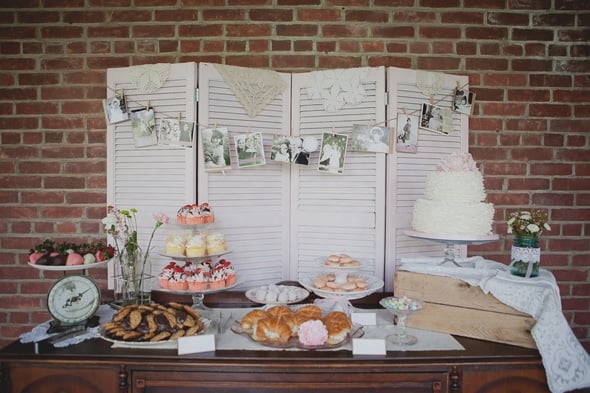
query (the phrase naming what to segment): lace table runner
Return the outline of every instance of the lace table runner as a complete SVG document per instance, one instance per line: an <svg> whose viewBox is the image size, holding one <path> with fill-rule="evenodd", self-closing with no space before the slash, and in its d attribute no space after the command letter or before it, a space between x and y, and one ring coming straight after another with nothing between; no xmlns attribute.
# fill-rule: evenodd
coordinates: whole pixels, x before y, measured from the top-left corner
<svg viewBox="0 0 590 393"><path fill-rule="evenodd" d="M462 267L456 267L449 264L441 265L442 258L424 257L420 258L402 258L399 269L419 273L451 277L463 280L473 286L478 286L486 293L491 293L500 301L535 318L536 322L531 332L542 358L550 390L554 393L560 393L590 386L590 357L573 333L562 312L559 291L555 278L548 270L540 269L539 277L525 278L511 275L506 265L479 257L463 258L456 259Z"/></svg>
<svg viewBox="0 0 590 393"><path fill-rule="evenodd" d="M239 321L251 308L240 308L238 309L210 309L206 316L212 321L211 326L203 334L215 334L216 349L221 350L303 350L295 348L286 349L265 347L243 335L234 333L230 328L232 322ZM408 333L418 337L418 343L412 346L402 347L387 342L387 350L393 351L397 350L420 351L447 350L464 350L463 346L449 334L409 328ZM382 339L396 331L392 322L393 318L389 312L383 309L368 310L358 309L352 309L356 313L376 313L377 324L373 326L363 326L364 333L363 338L371 338ZM34 328L31 332L21 335L20 341L24 343L35 342L50 338L55 334L46 334L50 322L46 322ZM60 343L55 346L64 347L77 344L91 338L100 338L97 328L90 328L84 334ZM108 305L102 305L97 313L100 317L101 323L111 321L114 311ZM143 348L164 349L177 349L176 341L170 341L148 347L142 346ZM137 348L138 344L130 343L113 343L112 348ZM217 332L219 319L224 321L230 319L222 333ZM347 344L331 350L352 350L352 343Z"/></svg>

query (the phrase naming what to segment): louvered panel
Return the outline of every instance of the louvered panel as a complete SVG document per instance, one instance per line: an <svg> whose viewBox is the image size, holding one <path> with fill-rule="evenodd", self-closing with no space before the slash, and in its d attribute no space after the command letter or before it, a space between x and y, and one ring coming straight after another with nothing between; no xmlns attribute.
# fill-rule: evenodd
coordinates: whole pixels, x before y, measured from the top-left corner
<svg viewBox="0 0 590 393"><path fill-rule="evenodd" d="M268 103L262 111L253 118L248 116L242 105L226 83L217 72L212 64L201 63L199 85L199 122L201 128L218 126L227 128L229 132L231 169L224 172L205 172L203 166L199 164L199 202L209 202L214 209L216 217L214 227L225 233L228 246L232 251L229 257L238 269L240 288L271 283L287 279L288 265L288 228L289 214L288 210L289 166L270 161L270 149L273 134L290 135L290 94L288 90ZM238 168L234 140L234 136L250 132L262 132L266 165L248 168ZM281 74L282 78L290 85L290 74ZM198 162L203 163L200 157Z"/></svg>
<svg viewBox="0 0 590 393"><path fill-rule="evenodd" d="M388 167L388 186L387 257L390 262L387 267L386 275L392 277L397 263L404 257L429 256L443 256L444 245L423 240L410 239L402 231L410 227L415 200L423 196L426 177L429 172L433 171L442 157L457 151L468 151L468 116L452 112L452 132L446 135L420 129L418 135L418 153L397 153L389 158ZM446 108L450 108L454 90L457 85L466 86L469 80L466 76L442 75L442 86L438 93L431 98L424 95L416 85L417 72L413 70L394 68L388 68L388 93L390 100L387 119L395 119L399 113L411 114L419 117L422 103L429 103ZM386 289L393 289L391 280L386 280ZM458 247L460 252L465 253L465 247Z"/></svg>
<svg viewBox="0 0 590 393"><path fill-rule="evenodd" d="M107 177L107 204L124 209L134 208L138 209L138 228L140 244L146 249L154 223L152 213L164 212L173 218L179 206L196 198L196 180L195 149L162 145L139 148L135 148L130 120L125 122L107 126L107 152L108 156ZM129 80L129 68L117 68L107 70L107 97L112 96L114 90L123 90L130 110L143 108L149 106L154 109L157 130L163 117L177 119L180 113L182 120L196 121L196 109L195 94L197 71L195 62L183 64L171 64L169 76L163 86L152 94L141 93ZM158 255L168 234L179 230L172 225L161 227L154 238L151 253L154 271L158 271L168 261Z"/></svg>
<svg viewBox="0 0 590 393"><path fill-rule="evenodd" d="M367 274L383 277L385 197L385 154L356 152L347 150L343 175L328 174L317 171L319 151L310 156L310 165L306 167L293 167L293 176L291 198L291 275L298 278L319 270L318 259L334 253L345 252L362 259ZM316 137L320 141L324 131L350 135L354 124L384 124L385 117L384 104L384 68L371 68L367 80L362 82L367 95L363 103L355 106L348 105L335 112L326 112L321 102L310 98L305 91L309 73L293 74L293 129L298 135Z"/></svg>

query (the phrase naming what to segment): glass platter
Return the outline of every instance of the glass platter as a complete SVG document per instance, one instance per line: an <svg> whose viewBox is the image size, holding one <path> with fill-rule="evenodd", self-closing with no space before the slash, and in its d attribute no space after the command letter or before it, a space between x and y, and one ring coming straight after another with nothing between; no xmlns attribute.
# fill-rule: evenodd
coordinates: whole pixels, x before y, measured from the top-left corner
<svg viewBox="0 0 590 393"><path fill-rule="evenodd" d="M181 294L185 294L183 295L190 294L207 294L221 292L231 289L238 285L238 280L236 280L236 282L232 285L217 289L209 289L202 291L179 290L174 290L163 288L158 287L153 289L159 291L168 293Z"/></svg>
<svg viewBox="0 0 590 393"><path fill-rule="evenodd" d="M326 298L337 296L343 297L349 300L360 299L369 295L381 289L384 285L384 281L376 277L368 276L360 276L363 277L367 280L368 287L364 290L346 291L332 291L324 290L314 287L313 282L316 276L306 277L299 281L306 289L321 297Z"/></svg>
<svg viewBox="0 0 590 393"><path fill-rule="evenodd" d="M257 291L260 287L251 288L244 293L246 297L253 302L261 304L270 305L291 304L300 302L306 299L310 294L310 292L303 288L297 287L295 286L277 285L278 289L282 289L286 287L291 288L295 291L297 296L295 299L287 301L267 301L264 299L259 298L255 296Z"/></svg>
<svg viewBox="0 0 590 393"><path fill-rule="evenodd" d="M277 348L296 348L310 350L332 349L341 347L347 344L354 338L361 338L364 334L363 326L354 324L353 325L351 333L347 335L345 339L339 343L335 344L326 344L315 346L307 346L299 342L298 338L292 337L285 343L263 342L254 340L249 333L244 332L239 321L234 321L231 326L231 330L236 334L247 337L250 341L266 347Z"/></svg>
<svg viewBox="0 0 590 393"><path fill-rule="evenodd" d="M39 265L28 262L27 261L28 265L39 270L56 271L66 271L79 270L83 270L100 267L105 266L112 260L108 258L108 260L97 262L90 264L85 264L72 266L58 265L60 266L50 265Z"/></svg>
<svg viewBox="0 0 590 393"><path fill-rule="evenodd" d="M161 256L175 260L179 261L194 260L201 260L209 258L221 257L232 252L228 250L222 252L213 254L196 257L189 257L184 255L172 254L163 253L163 252L157 253Z"/></svg>
<svg viewBox="0 0 590 393"><path fill-rule="evenodd" d="M101 326L98 331L100 338L106 341L113 343L113 347L128 348L139 348L162 349L177 349L177 339L169 340L164 340L156 342L142 341L129 341L119 340L109 337ZM203 324L203 329L195 335L201 335L205 333L209 328L212 324L211 319L200 317Z"/></svg>

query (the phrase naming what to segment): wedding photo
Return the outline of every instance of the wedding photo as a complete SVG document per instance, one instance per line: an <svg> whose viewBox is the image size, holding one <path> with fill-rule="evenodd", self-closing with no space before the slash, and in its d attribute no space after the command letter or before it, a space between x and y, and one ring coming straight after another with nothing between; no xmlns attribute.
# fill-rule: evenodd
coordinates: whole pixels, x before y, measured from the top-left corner
<svg viewBox="0 0 590 393"><path fill-rule="evenodd" d="M157 136L155 126L155 116L153 108L144 109L146 108L137 110L131 112L132 130L136 147L145 147L155 145L157 144Z"/></svg>
<svg viewBox="0 0 590 393"><path fill-rule="evenodd" d="M439 133L448 134L443 128L443 124L445 120L443 117L443 111L439 106L423 103L422 106L420 122L420 127L431 131Z"/></svg>
<svg viewBox="0 0 590 393"><path fill-rule="evenodd" d="M320 151L320 156L318 166L318 170L335 174L343 174L344 168L346 150L348 139L348 135L343 134L323 133L322 141Z"/></svg>
<svg viewBox="0 0 590 393"><path fill-rule="evenodd" d="M230 168L229 137L227 128L207 128L202 131L202 138L201 138L205 167L208 170L220 170Z"/></svg>
<svg viewBox="0 0 590 393"><path fill-rule="evenodd" d="M109 124L115 124L129 119L129 114L127 108L125 97L122 95L117 95L102 101L105 112L106 117Z"/></svg>
<svg viewBox="0 0 590 393"><path fill-rule="evenodd" d="M362 125L354 124L351 135L351 150L358 151L372 152L385 153L389 153L390 133L389 128L383 127Z"/></svg>
<svg viewBox="0 0 590 393"><path fill-rule="evenodd" d="M238 167L241 168L262 165L266 164L264 153L262 134L259 132L257 133L252 133L237 135L234 137L236 149L236 154L238 158Z"/></svg>
<svg viewBox="0 0 590 393"><path fill-rule="evenodd" d="M406 152L415 153L417 152L418 134L418 124L419 122L418 117L412 115L398 114L397 121L397 126L395 150L399 152Z"/></svg>

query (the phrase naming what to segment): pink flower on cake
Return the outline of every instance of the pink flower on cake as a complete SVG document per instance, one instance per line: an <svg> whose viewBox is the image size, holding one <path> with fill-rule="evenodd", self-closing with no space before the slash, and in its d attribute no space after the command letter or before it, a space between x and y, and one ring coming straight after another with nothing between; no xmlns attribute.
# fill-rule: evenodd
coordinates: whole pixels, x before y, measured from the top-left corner
<svg viewBox="0 0 590 393"><path fill-rule="evenodd" d="M454 153L444 158L437 166L437 171L448 172L471 171L477 171L477 166L470 153Z"/></svg>

